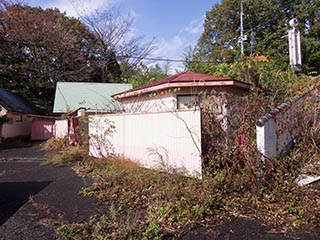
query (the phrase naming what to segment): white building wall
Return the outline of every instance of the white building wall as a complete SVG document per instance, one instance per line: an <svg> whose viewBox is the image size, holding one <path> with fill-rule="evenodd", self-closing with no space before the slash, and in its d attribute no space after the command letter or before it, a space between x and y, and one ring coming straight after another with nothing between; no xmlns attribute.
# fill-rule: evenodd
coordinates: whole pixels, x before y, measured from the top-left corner
<svg viewBox="0 0 320 240"><path fill-rule="evenodd" d="M173 112L159 113L137 114L102 115L103 116L89 116L89 134L90 138L89 145L90 154L95 157L102 157L108 155L108 151L112 151L119 156L127 158L139 164L143 167L164 170L170 172L173 170L181 171L183 174L194 177L201 178L202 174L201 147L201 122L200 111L195 111L190 111ZM111 130L110 126L115 126L114 130L112 134L105 134Z"/></svg>
<svg viewBox="0 0 320 240"><path fill-rule="evenodd" d="M64 137L68 136L68 120L56 120L55 123L56 134L55 137L58 138L66 138Z"/></svg>
<svg viewBox="0 0 320 240"><path fill-rule="evenodd" d="M154 93L149 95L137 96L121 100L121 104L125 112L130 113L136 113L157 112L165 112L175 110L177 107L176 97L175 93L171 92L167 93L160 93L158 94Z"/></svg>

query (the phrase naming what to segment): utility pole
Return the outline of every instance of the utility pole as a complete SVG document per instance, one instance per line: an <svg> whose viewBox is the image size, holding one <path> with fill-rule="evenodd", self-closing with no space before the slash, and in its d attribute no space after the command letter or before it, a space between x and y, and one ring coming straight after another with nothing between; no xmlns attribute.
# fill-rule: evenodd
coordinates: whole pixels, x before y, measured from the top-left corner
<svg viewBox="0 0 320 240"><path fill-rule="evenodd" d="M243 29L243 0L240 0L240 39L241 55L245 54L244 53L244 44L243 40L244 42Z"/></svg>

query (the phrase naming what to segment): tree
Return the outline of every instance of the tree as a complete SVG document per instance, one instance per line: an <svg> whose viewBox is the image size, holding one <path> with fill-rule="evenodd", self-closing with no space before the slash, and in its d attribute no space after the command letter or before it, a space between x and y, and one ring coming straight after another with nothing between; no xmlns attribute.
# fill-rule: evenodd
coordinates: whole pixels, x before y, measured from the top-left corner
<svg viewBox="0 0 320 240"><path fill-rule="evenodd" d="M303 60L304 68L310 71L319 71L320 51L319 47L320 29L320 20L319 16L320 2L313 0L291 0L287 1L279 0L260 1L252 0L242 0L244 9L244 34L249 38L245 43L245 55L252 53L259 53L283 63L284 70L288 64L288 40L285 36L289 27L288 24L289 20L294 17L298 18L301 23L299 27L301 34ZM220 4L215 4L211 10L206 13L206 18L204 24L204 30L198 41L195 57L199 60L204 61L210 61L215 64L222 63L231 63L240 58L240 51L238 42L240 35L240 0L223 0Z"/></svg>
<svg viewBox="0 0 320 240"><path fill-rule="evenodd" d="M168 77L170 65L168 61L162 68L159 64L156 64L152 66L147 66L141 62L139 68L140 69L136 69L136 74L131 77L129 81L134 87L138 87L149 83L158 80Z"/></svg>
<svg viewBox="0 0 320 240"><path fill-rule="evenodd" d="M45 112L51 112L54 97L55 85L56 81L88 81L93 70L90 63L90 59L93 55L92 47L94 43L95 39L94 35L77 19L67 17L56 9L45 9L37 8L4 2L0 12L0 87L18 92Z"/></svg>
<svg viewBox="0 0 320 240"><path fill-rule="evenodd" d="M121 15L115 8L107 8L101 11L97 10L91 15L86 14L86 11L78 8L78 11L81 21L88 26L97 39L96 46L96 59L99 63L96 67L96 71L102 82L127 82L130 77L135 74L135 69L139 68L141 60L151 54L155 48L152 41L144 43L142 37L136 36L131 32L132 19L130 15L126 16ZM113 76L109 76L111 72Z"/></svg>

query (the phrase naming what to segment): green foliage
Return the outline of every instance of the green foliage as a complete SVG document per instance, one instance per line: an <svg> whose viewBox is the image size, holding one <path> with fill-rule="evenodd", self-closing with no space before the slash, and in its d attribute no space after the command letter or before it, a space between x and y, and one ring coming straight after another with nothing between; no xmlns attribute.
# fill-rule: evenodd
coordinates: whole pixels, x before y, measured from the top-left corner
<svg viewBox="0 0 320 240"><path fill-rule="evenodd" d="M312 77L303 74L299 75L294 74L291 70L286 69L286 65L276 60L272 60L266 56L257 54L253 54L242 58L241 60L230 63L222 63L215 65L203 63L195 61L190 63L186 66L191 70L217 76L230 77L251 84L255 88L259 88L265 95L265 97L273 99L272 100L269 107L274 107L280 104L294 96L313 83Z"/></svg>
<svg viewBox="0 0 320 240"><path fill-rule="evenodd" d="M44 9L14 4L3 3L0 13L1 24L0 33L0 44L1 48L0 61L0 87L18 92L33 103L40 109L51 112L55 88L56 81L88 81L90 78L90 69L87 68L89 51L94 40L93 36L89 31L79 20L67 17L56 9Z"/></svg>
<svg viewBox="0 0 320 240"><path fill-rule="evenodd" d="M300 20L299 28L301 35L303 61L303 68L306 73L314 73L319 72L319 54L320 50L319 46L320 32L320 18L319 14L320 2L312 0L304 1L300 0L296 1L277 1L279 0L263 1L248 0L243 1L244 13L244 34L249 37L244 46L246 57L250 54L257 53L264 55L281 65L288 66L288 47L287 38L283 38L289 28L288 23L293 16ZM204 30L198 41L197 47L193 55L193 60L197 61L213 63L215 65L222 63L232 64L236 61L241 59L238 41L240 34L239 30L240 22L240 2L235 0L224 0L219 3L215 4L211 10L207 12L204 24Z"/></svg>
<svg viewBox="0 0 320 240"><path fill-rule="evenodd" d="M68 17L57 9L43 9L39 7L33 7L4 0L0 4L0 87L18 92L44 113L51 113L53 104L55 89L57 81L74 82L107 82L116 83L123 82L134 74L137 67L136 61L130 61L132 55L144 57L151 52L151 43L145 46L140 42L141 38L128 38L130 22L119 15L107 10L92 20L83 16L79 19Z"/></svg>
<svg viewBox="0 0 320 240"><path fill-rule="evenodd" d="M148 67L142 63L140 63L140 68L136 70L136 72L134 76L130 78L129 82L134 86L132 87L138 87L149 83L158 80L168 77L169 66L168 64L166 65L162 68L157 64L153 66Z"/></svg>

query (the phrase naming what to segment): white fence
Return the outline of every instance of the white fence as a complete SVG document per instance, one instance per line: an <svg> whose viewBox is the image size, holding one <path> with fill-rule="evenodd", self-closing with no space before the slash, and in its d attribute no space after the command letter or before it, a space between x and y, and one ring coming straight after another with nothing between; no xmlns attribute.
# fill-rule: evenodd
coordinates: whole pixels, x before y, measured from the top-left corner
<svg viewBox="0 0 320 240"><path fill-rule="evenodd" d="M305 92L299 96L294 97L291 101L282 104L267 114L261 117L256 124L257 138L257 149L267 158L272 158L285 153L288 149L293 147L295 139L299 137L301 129L298 128L298 117L303 117L304 121L308 122L312 124L319 120L320 114L320 109L319 105L320 101L320 97L319 90L320 84L318 84L312 89ZM314 109L314 112L308 112L308 115L300 116L306 112L300 111L307 108Z"/></svg>
<svg viewBox="0 0 320 240"><path fill-rule="evenodd" d="M200 110L195 111L187 111L139 114L96 115L89 117L89 134L90 138L89 145L90 154L95 157L101 157L105 156L111 151L118 155L129 159L136 162L144 167L168 171L180 171L184 174L190 176L200 178L202 177L201 144L201 117Z"/></svg>

